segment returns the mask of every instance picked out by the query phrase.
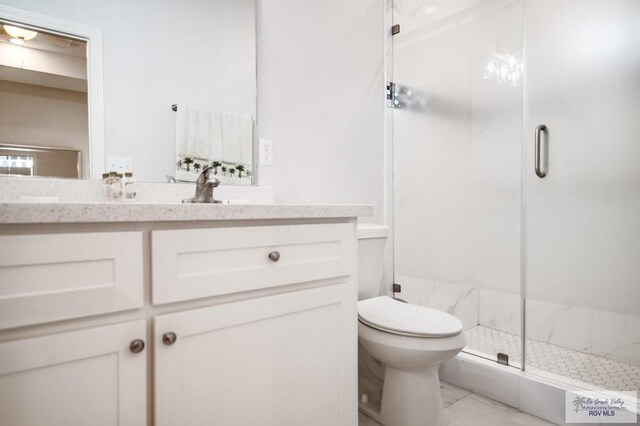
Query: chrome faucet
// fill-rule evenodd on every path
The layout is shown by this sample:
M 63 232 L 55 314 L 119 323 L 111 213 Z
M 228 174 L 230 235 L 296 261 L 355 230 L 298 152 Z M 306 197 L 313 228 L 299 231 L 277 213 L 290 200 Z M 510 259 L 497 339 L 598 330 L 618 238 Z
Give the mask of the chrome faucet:
M 213 167 L 209 166 L 202 171 L 196 182 L 196 193 L 194 197 L 182 200 L 183 203 L 220 203 L 222 202 L 213 198 L 213 189 L 220 185 L 220 180 L 214 177 L 210 177 L 210 173 L 213 169 Z

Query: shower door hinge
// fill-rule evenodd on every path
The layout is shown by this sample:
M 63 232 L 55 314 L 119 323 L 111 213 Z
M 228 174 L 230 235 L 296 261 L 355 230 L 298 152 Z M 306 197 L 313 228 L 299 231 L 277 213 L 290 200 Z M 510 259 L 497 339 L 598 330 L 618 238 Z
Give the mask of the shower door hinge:
M 391 29 L 391 33 L 392 35 L 396 35 L 396 34 L 400 33 L 400 25 L 398 24 L 394 24 Z
M 393 287 L 393 292 L 396 293 L 400 293 L 401 291 L 401 285 L 399 284 L 395 284 L 394 282 Z
M 402 108 L 402 102 L 398 99 L 398 95 L 401 88 L 395 83 L 390 81 L 386 83 L 386 99 L 387 107 L 392 108 Z
M 509 357 L 507 354 L 501 353 L 497 353 L 497 362 L 504 365 L 509 365 Z

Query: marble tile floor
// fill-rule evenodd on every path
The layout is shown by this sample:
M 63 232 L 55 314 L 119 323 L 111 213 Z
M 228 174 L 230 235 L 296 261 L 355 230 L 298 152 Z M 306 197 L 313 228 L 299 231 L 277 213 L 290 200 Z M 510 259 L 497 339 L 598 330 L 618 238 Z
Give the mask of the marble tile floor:
M 640 391 L 640 367 L 594 355 L 567 349 L 536 340 L 528 339 L 527 344 L 527 366 L 611 390 L 619 390 Z M 512 364 L 518 365 L 521 356 L 520 337 L 516 335 L 482 326 L 478 326 L 466 331 L 467 343 L 465 350 L 474 354 L 484 354 L 493 360 L 499 351 L 508 354 Z
M 442 382 L 441 385 L 445 418 L 448 426 L 492 426 L 513 425 L 528 426 L 549 425 L 553 424 L 500 403 L 446 383 Z M 380 424 L 360 413 L 359 418 L 359 426 L 380 426 Z

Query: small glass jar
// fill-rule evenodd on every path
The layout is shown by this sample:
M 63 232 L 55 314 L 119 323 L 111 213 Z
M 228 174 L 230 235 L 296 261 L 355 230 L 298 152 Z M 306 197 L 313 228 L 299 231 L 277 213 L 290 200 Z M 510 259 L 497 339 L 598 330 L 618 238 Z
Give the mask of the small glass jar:
M 135 181 L 132 172 L 126 172 L 122 181 L 122 186 L 121 184 L 122 192 L 122 197 L 124 200 L 131 201 L 136 199 L 137 193 Z

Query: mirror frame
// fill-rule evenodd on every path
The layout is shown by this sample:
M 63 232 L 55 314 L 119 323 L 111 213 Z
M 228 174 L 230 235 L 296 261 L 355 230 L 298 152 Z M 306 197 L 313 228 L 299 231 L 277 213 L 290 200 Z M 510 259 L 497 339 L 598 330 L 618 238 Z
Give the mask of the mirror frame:
M 105 167 L 104 126 L 103 93 L 102 33 L 99 29 L 11 7 L 0 5 L 0 20 L 32 29 L 51 33 L 84 41 L 87 43 L 87 54 L 88 124 L 88 145 L 87 154 L 89 158 L 89 179 L 101 179 L 102 171 Z

